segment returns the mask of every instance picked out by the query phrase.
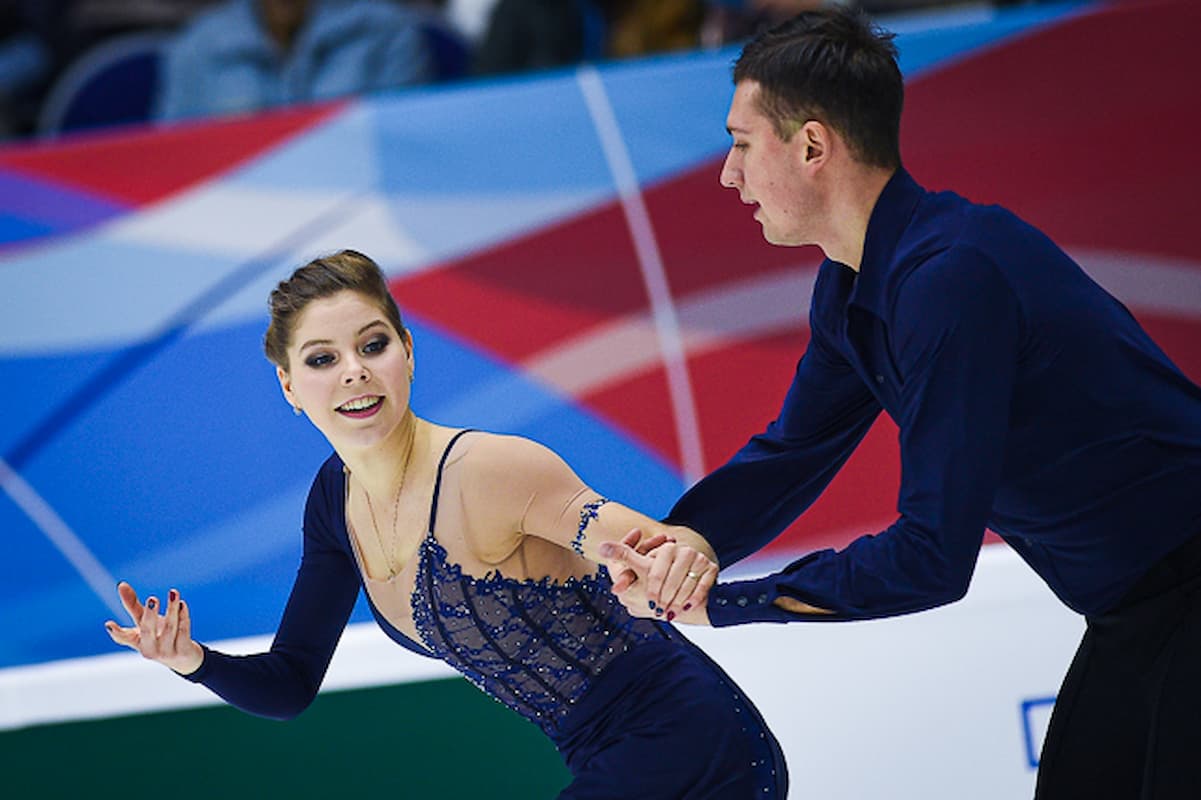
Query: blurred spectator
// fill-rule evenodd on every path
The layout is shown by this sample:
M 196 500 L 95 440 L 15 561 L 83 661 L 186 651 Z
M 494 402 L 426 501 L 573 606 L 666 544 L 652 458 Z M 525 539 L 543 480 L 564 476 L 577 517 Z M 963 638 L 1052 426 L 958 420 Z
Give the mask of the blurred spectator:
M 218 0 L 0 0 L 0 133 L 7 135 L 26 135 L 32 131 L 44 95 L 63 72 L 90 48 L 114 36 L 131 32 L 174 29 L 206 6 L 212 5 Z
M 168 52 L 156 116 L 163 119 L 243 113 L 286 104 L 323 100 L 358 93 L 426 82 L 433 77 L 434 64 L 421 25 L 421 12 L 384 0 L 229 0 L 198 16 L 181 34 Z
M 626 57 L 670 50 L 690 49 L 698 47 L 707 7 L 705 0 L 499 0 L 493 7 L 486 32 L 477 50 L 476 72 L 480 74 L 509 73 L 616 57 Z

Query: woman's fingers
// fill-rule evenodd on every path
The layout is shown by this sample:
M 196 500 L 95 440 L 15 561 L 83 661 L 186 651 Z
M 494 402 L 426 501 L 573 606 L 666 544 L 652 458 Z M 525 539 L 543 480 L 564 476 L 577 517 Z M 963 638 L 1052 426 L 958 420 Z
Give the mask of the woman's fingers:
M 665 577 L 663 587 L 660 594 L 662 604 L 669 622 L 679 613 L 687 598 L 692 592 L 694 581 L 699 579 L 701 573 L 697 569 L 698 555 L 702 561 L 707 561 L 704 556 L 690 548 L 680 548 Z
M 157 660 L 159 656 L 159 619 L 157 598 L 151 596 L 146 602 L 142 614 L 138 620 L 139 644 L 139 649 L 144 657 Z
M 696 554 L 700 557 L 694 561 L 692 573 L 700 575 L 695 581 L 688 580 L 683 589 L 682 594 L 687 594 L 680 604 L 680 612 L 686 612 L 698 607 L 704 607 L 707 603 L 708 593 L 717 580 L 719 570 L 717 566 L 700 552 Z M 688 583 L 693 583 L 692 590 L 688 594 Z
M 176 642 L 179 624 L 179 608 L 180 602 L 179 593 L 174 589 L 170 589 L 168 593 L 168 600 L 165 615 L 161 625 L 161 638 L 162 656 L 167 657 L 174 655 L 178 652 Z
M 122 628 L 115 621 L 109 620 L 105 622 L 105 628 L 111 639 L 117 644 L 135 649 L 138 649 L 138 632 L 136 628 Z
M 192 640 L 191 635 L 191 621 L 187 606 L 180 597 L 178 611 L 178 629 L 175 637 L 177 649 L 182 650 L 182 648 L 190 644 Z
M 121 581 L 117 586 L 119 597 L 124 607 L 132 620 L 136 626 L 142 615 L 143 607 L 139 601 L 136 592 L 128 582 Z

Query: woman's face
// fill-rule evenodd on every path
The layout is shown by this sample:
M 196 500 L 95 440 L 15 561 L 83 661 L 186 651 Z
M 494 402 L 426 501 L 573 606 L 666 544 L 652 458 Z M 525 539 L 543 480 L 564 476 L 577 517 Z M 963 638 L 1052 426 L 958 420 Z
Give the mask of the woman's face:
M 412 365 L 411 340 L 397 332 L 371 299 L 350 289 L 312 302 L 300 313 L 288 347 L 289 371 L 276 370 L 287 401 L 302 410 L 336 449 L 362 449 L 381 443 L 397 430 L 409 407 Z

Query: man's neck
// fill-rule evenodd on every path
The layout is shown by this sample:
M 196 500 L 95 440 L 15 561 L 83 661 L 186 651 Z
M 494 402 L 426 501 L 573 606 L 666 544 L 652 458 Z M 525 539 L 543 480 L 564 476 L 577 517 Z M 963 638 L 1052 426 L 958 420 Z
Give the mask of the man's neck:
M 831 201 L 830 216 L 831 233 L 828 242 L 821 247 L 829 259 L 845 265 L 858 273 L 862 261 L 868 225 L 877 202 L 885 186 L 896 170 L 857 166 L 845 178 L 839 180 L 836 192 Z

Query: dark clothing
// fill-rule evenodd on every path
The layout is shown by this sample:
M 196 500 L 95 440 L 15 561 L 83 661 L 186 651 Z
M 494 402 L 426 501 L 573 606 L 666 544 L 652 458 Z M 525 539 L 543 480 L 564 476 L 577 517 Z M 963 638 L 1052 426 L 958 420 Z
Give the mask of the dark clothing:
M 1109 611 L 1158 560 L 1201 531 L 1201 390 L 1179 371 L 1120 303 L 1096 284 L 1046 236 L 1002 208 L 975 205 L 950 192 L 928 193 L 901 169 L 886 185 L 869 220 L 860 273 L 827 259 L 820 268 L 810 311 L 811 338 L 777 420 L 680 499 L 667 520 L 692 527 L 711 541 L 723 567 L 766 545 L 817 498 L 884 409 L 899 427 L 902 474 L 897 521 L 884 532 L 857 539 L 842 551 L 820 550 L 763 579 L 718 584 L 709 595 L 708 612 L 714 625 L 799 619 L 772 604 L 783 595 L 837 612 L 820 619 L 864 619 L 918 611 L 957 600 L 967 591 L 986 526 L 1006 540 L 1070 608 L 1092 617 Z
M 597 61 L 605 56 L 606 24 L 601 10 L 590 0 L 499 0 L 491 11 L 487 30 L 476 51 L 474 69 L 480 75 L 506 74 L 573 65 L 585 61 Z
M 1035 800 L 1193 800 L 1201 796 L 1201 764 L 1196 751 L 1201 738 L 1201 592 L 1201 537 L 1196 538 L 1153 568 L 1115 609 L 1087 620 L 1086 633 L 1059 694 L 1042 751 Z
M 403 587 L 421 641 L 410 638 L 393 624 L 369 592 L 367 597 L 381 629 L 403 647 L 447 662 L 487 694 L 539 726 L 557 746 L 573 776 L 562 800 L 596 800 L 619 797 L 643 800 L 737 800 L 785 798 L 788 774 L 780 747 L 753 705 L 723 671 L 669 624 L 631 617 L 610 590 L 611 582 L 604 568 L 585 578 L 520 580 L 495 572 L 476 578 L 451 562 L 435 535 L 443 466 L 461 431 L 444 450 L 412 590 Z M 268 653 L 238 657 L 207 649 L 200 669 L 187 677 L 247 712 L 274 718 L 294 717 L 313 700 L 364 581 L 345 518 L 346 474 L 336 454 L 327 460 L 315 479 L 306 504 L 303 560 L 278 632 Z M 687 734 L 696 730 L 707 731 L 702 741 Z

